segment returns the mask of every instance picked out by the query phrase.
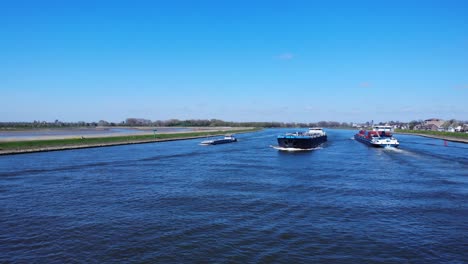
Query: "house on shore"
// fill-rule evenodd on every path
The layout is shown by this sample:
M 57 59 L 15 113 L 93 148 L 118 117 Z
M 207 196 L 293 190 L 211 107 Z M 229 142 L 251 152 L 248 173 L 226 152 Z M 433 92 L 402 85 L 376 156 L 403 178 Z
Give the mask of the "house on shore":
M 437 131 L 441 129 L 443 129 L 442 126 L 444 124 L 444 120 L 435 118 L 431 118 L 431 119 L 424 120 L 424 123 L 416 125 L 413 129 L 416 130 L 426 130 Z
M 441 119 L 433 118 L 429 119 L 428 119 L 424 121 L 424 125 L 436 125 L 438 128 L 442 126 L 443 125 L 445 121 Z
M 429 124 L 427 125 L 423 124 L 419 124 L 419 125 L 414 126 L 413 130 L 423 130 L 438 131 L 439 129 L 439 127 L 433 124 Z

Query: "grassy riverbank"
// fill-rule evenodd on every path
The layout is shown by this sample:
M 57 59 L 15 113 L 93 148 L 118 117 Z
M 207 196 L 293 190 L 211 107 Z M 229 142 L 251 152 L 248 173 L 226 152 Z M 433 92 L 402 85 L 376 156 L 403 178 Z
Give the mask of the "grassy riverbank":
M 415 134 L 419 134 L 437 136 L 448 137 L 461 138 L 468 139 L 468 133 L 452 132 L 429 131 L 421 130 L 404 130 L 398 129 L 394 132 L 400 133 Z
M 402 134 L 415 135 L 427 137 L 440 139 L 457 142 L 468 143 L 468 133 L 450 132 L 431 131 L 419 130 L 402 130 L 398 129 L 394 131 L 397 133 Z
M 75 138 L 59 139 L 34 140 L 26 141 L 16 141 L 0 142 L 0 154 L 8 154 L 23 153 L 43 151 L 61 150 L 68 149 L 94 147 L 108 146 L 128 144 L 148 143 L 153 142 L 175 140 L 190 139 L 229 134 L 252 132 L 260 130 L 262 128 L 250 128 L 252 129 L 214 131 L 177 133 L 149 135 L 132 135 L 124 136 L 83 138 L 79 137 Z

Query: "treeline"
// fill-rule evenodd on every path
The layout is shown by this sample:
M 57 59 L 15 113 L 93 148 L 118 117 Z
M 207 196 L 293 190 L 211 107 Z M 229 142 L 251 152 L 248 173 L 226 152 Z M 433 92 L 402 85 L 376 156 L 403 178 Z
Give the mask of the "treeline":
M 162 120 L 153 121 L 145 119 L 128 118 L 120 125 L 129 126 L 145 126 L 168 127 L 256 127 L 271 128 L 304 127 L 314 127 L 345 128 L 352 127 L 352 123 L 329 121 L 322 121 L 314 123 L 307 123 L 285 122 L 239 122 L 225 121 L 217 119 L 198 119 L 180 120 L 178 119 Z
M 53 122 L 40 121 L 28 122 L 0 122 L 0 128 L 19 128 L 59 128 L 82 127 L 113 126 L 126 126 L 171 127 L 252 127 L 275 128 L 302 127 L 316 127 L 339 128 L 347 128 L 352 127 L 352 123 L 329 121 L 322 121 L 314 123 L 279 122 L 237 122 L 225 121 L 217 119 L 198 119 L 182 120 L 176 119 L 152 121 L 147 119 L 135 118 L 127 118 L 126 120 L 118 123 L 104 121 L 103 119 L 98 122 L 86 122 L 82 121 L 78 122 L 64 122 L 57 120 Z
M 57 120 L 53 122 L 42 121 L 24 122 L 0 122 L 0 128 L 4 129 L 11 128 L 21 129 L 34 128 L 62 128 L 83 127 L 87 127 L 108 126 L 124 126 L 125 122 L 123 121 L 119 123 L 107 122 L 102 120 L 98 122 L 86 122 L 82 121 L 76 122 L 64 122 Z
M 390 125 L 396 127 L 396 128 L 414 130 L 412 129 L 417 129 L 425 125 L 426 121 L 421 119 L 419 120 L 413 120 L 409 122 L 390 121 L 388 122 L 380 122 L 379 125 Z M 468 125 L 468 121 L 458 120 L 454 119 L 450 119 L 443 122 L 443 124 L 439 127 L 446 129 L 450 127 L 466 126 L 467 123 Z
M 209 126 L 214 127 L 226 126 L 229 127 L 257 127 L 272 128 L 305 127 L 326 127 L 333 128 L 346 127 L 350 127 L 353 125 L 350 123 L 343 123 L 332 121 L 322 121 L 314 123 L 307 123 L 285 122 L 233 122 L 220 120 L 216 119 L 206 120 L 186 120 L 170 119 L 172 120 L 160 121 L 155 121 L 151 123 L 155 126 L 165 126 L 172 127 L 176 126 L 185 127 L 192 127 L 194 126 L 205 127 Z

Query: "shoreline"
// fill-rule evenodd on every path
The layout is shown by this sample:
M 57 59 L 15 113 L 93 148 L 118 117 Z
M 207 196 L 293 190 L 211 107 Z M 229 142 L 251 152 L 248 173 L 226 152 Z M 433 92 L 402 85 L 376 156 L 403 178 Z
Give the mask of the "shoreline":
M 101 138 L 125 136 L 131 136 L 154 135 L 154 131 L 155 127 L 98 127 L 96 128 L 54 128 L 30 130 L 4 131 L 0 131 L 0 143 L 5 142 L 35 141 L 40 140 L 54 140 L 80 138 Z M 234 128 L 230 127 L 179 127 L 175 128 L 171 127 L 156 127 L 158 135 L 165 134 L 176 134 L 202 132 L 219 132 L 233 130 L 245 130 L 251 128 L 245 127 L 238 127 Z M 124 132 L 108 132 L 111 130 L 128 130 Z M 183 128 L 183 131 L 178 130 Z
M 212 137 L 225 135 L 227 131 L 238 134 L 255 132 L 260 130 L 256 128 L 230 128 L 228 131 L 225 127 L 220 130 L 206 130 L 202 131 L 210 134 L 199 135 L 195 136 L 191 135 L 184 136 L 183 133 L 178 133 L 180 136 L 165 138 L 135 139 L 130 139 L 112 142 L 100 142 L 83 144 L 67 145 L 48 146 L 33 148 L 35 147 L 29 147 L 13 149 L 8 149 L 2 150 L 0 147 L 0 156 L 7 155 L 13 155 L 43 152 L 47 152 L 80 149 L 92 148 L 107 147 L 125 145 L 139 144 L 163 142 L 195 139 Z M 38 137 L 34 140 L 38 142 L 49 139 L 49 138 Z M 109 136 L 101 137 L 94 137 L 95 139 L 104 138 L 112 138 L 113 135 Z M 137 136 L 149 136 L 147 135 L 137 134 Z M 185 132 L 186 134 L 190 134 L 192 132 Z M 170 134 L 174 134 L 172 133 L 165 133 L 165 135 Z M 65 140 L 69 138 L 62 138 L 61 139 Z M 130 137 L 133 135 L 125 135 Z M 74 136 L 75 138 L 79 136 Z
M 394 132 L 394 134 L 412 135 L 417 136 L 426 137 L 428 138 L 439 139 L 454 142 L 463 143 L 468 144 L 468 139 L 452 137 L 447 136 L 433 135 L 417 133 L 412 133 L 398 132 Z

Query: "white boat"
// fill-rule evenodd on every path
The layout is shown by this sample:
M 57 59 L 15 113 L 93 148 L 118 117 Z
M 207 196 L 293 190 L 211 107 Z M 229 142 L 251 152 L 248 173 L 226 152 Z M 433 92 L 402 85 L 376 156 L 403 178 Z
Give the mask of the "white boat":
M 392 132 L 394 131 L 392 126 L 374 126 L 372 131 L 361 130 L 356 134 L 354 136 L 355 139 L 360 142 L 374 147 L 398 147 L 399 143 L 397 139 L 393 137 Z
M 203 141 L 199 144 L 204 145 L 213 145 L 229 143 L 237 142 L 237 139 L 232 135 L 225 135 L 223 139 L 209 140 Z

